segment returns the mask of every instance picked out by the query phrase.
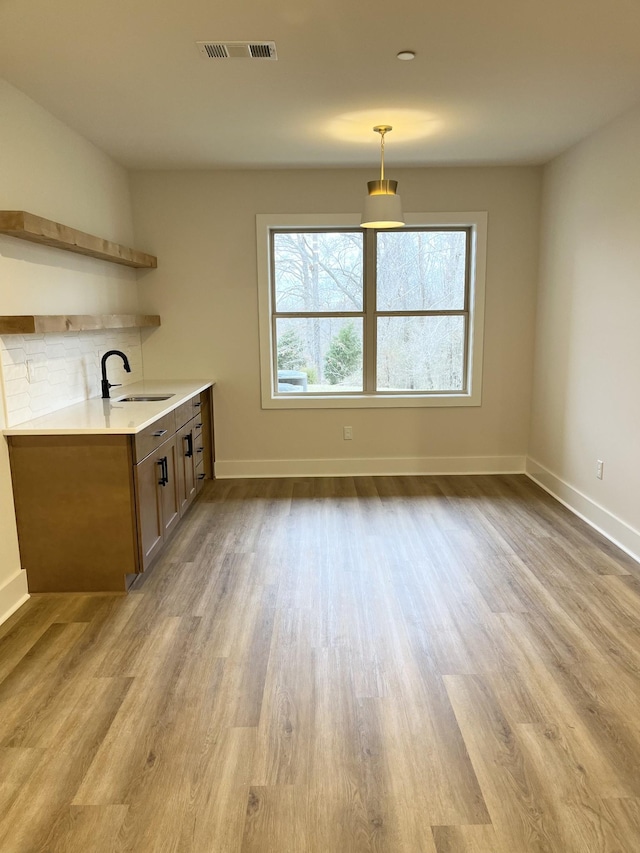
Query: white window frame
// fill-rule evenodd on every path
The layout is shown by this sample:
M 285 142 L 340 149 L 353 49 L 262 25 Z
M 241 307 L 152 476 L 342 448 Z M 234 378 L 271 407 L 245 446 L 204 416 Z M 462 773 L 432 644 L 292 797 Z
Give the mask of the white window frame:
M 275 362 L 273 349 L 272 328 L 270 233 L 272 229 L 321 228 L 360 228 L 360 214 L 260 214 L 256 215 L 257 263 L 260 350 L 261 396 L 263 409 L 389 408 L 408 407 L 454 407 L 481 406 L 487 236 L 487 213 L 483 211 L 470 212 L 424 213 L 405 214 L 406 226 L 452 226 L 471 228 L 471 245 L 469 295 L 469 357 L 467 390 L 456 393 L 388 394 L 329 395 L 277 395 L 274 390 L 276 381 L 272 366 Z

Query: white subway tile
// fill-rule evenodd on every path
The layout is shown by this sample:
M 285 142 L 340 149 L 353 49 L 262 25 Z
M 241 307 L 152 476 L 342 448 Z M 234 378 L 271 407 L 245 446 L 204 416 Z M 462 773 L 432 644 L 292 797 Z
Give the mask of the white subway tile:
M 30 403 L 30 396 L 27 394 L 18 394 L 11 396 L 6 396 L 7 413 L 11 413 L 21 409 L 29 407 Z
M 34 336 L 34 339 L 27 339 L 24 346 L 25 352 L 29 355 L 37 353 L 45 353 L 47 348 L 44 339 L 39 339 Z
M 2 353 L 2 364 L 12 363 L 15 364 L 26 362 L 26 353 L 23 347 L 15 349 L 5 350 Z
M 32 400 L 39 397 L 50 395 L 51 391 L 51 387 L 48 381 L 40 381 L 36 382 L 32 382 L 29 389 L 29 394 Z
M 65 384 L 67 380 L 67 376 L 66 371 L 62 370 L 54 370 L 49 372 L 49 383 L 52 385 L 58 385 Z
M 25 363 L 13 364 L 9 363 L 3 365 L 3 374 L 6 382 L 16 379 L 27 378 L 27 368 Z
M 33 419 L 33 411 L 28 407 L 17 410 L 8 414 L 7 423 L 11 427 L 29 420 Z
M 29 383 L 25 375 L 24 377 L 7 380 L 5 380 L 5 394 L 7 398 L 15 396 L 29 393 Z
M 46 343 L 46 352 L 49 359 L 64 358 L 66 354 L 66 350 L 63 344 L 57 343 Z
M 21 335 L 5 335 L 0 338 L 2 344 L 2 348 L 7 350 L 24 349 L 24 337 Z

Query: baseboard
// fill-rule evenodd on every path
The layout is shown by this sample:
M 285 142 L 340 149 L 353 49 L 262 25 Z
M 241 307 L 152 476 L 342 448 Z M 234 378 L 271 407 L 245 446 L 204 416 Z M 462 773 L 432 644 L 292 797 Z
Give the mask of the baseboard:
M 638 562 L 640 562 L 640 532 L 552 472 L 531 457 L 526 459 L 526 475 L 579 517 Z
M 313 477 L 420 475 L 524 473 L 526 457 L 522 456 L 491 456 L 487 457 L 430 457 L 414 458 L 410 457 L 374 458 L 271 460 L 217 460 L 215 464 L 216 479 L 247 478 Z
M 28 600 L 29 596 L 27 586 L 26 571 L 20 570 L 1 585 L 0 586 L 0 625 L 4 622 Z

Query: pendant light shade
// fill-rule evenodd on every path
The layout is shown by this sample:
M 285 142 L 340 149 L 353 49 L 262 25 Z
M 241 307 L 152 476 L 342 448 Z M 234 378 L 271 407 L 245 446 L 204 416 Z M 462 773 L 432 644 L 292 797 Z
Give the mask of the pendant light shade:
M 397 181 L 385 179 L 384 174 L 384 134 L 392 129 L 390 126 L 383 125 L 374 127 L 374 131 L 380 133 L 381 139 L 381 173 L 380 180 L 368 181 L 368 194 L 365 198 L 361 226 L 367 228 L 390 228 L 404 226 L 404 220 L 400 196 L 396 193 Z

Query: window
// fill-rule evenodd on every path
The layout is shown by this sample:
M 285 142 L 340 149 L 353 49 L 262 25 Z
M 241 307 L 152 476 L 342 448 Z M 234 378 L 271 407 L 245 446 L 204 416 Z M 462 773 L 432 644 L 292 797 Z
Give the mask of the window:
M 263 407 L 276 408 L 379 406 L 480 405 L 480 394 L 486 214 L 417 215 L 403 229 L 383 230 L 362 229 L 353 224 L 354 217 L 300 216 L 292 217 L 258 216 L 262 390 Z

